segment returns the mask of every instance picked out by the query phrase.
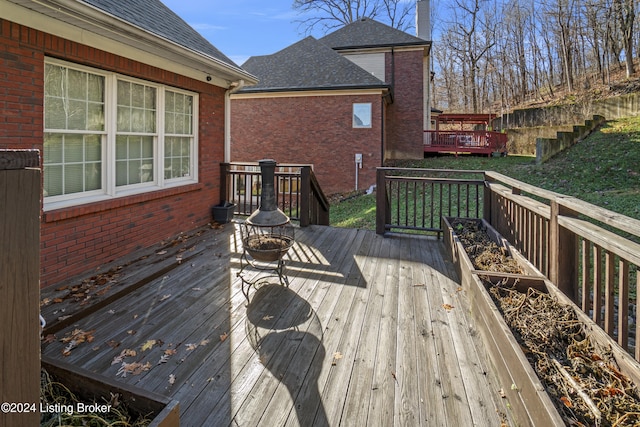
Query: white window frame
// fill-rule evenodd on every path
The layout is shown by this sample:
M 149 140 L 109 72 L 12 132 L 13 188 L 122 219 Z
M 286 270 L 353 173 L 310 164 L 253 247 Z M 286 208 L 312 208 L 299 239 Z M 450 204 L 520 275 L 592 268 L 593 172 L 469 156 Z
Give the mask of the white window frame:
M 197 183 L 198 179 L 198 153 L 199 149 L 198 130 L 199 94 L 197 93 L 124 75 L 47 57 L 44 63 L 82 71 L 102 76 L 105 80 L 104 86 L 105 120 L 104 131 L 78 131 L 59 129 L 44 129 L 45 133 L 69 134 L 74 133 L 87 133 L 100 134 L 102 138 L 102 188 L 98 190 L 44 197 L 44 207 L 45 211 L 150 192 Z M 154 143 L 153 163 L 154 177 L 152 181 L 121 186 L 116 186 L 117 84 L 118 80 L 142 84 L 155 88 L 156 92 L 156 131 L 153 135 Z M 164 173 L 165 108 L 164 97 L 167 90 L 173 92 L 191 96 L 193 100 L 192 110 L 192 131 L 191 135 L 186 134 L 181 136 L 191 138 L 190 151 L 190 175 L 165 180 Z

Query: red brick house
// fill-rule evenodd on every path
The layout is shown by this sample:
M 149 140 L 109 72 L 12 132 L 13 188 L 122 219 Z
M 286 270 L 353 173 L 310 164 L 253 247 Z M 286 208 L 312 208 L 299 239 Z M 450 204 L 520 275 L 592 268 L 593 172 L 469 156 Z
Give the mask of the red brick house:
M 423 158 L 423 130 L 429 128 L 430 118 L 428 77 L 430 42 L 364 17 L 318 40 L 308 37 L 272 55 L 249 58 L 242 67 L 260 80 L 257 85 L 244 87 L 231 95 L 231 161 L 254 161 L 258 157 L 271 157 L 282 163 L 296 163 L 313 164 L 315 173 L 325 193 L 330 194 L 368 188 L 375 183 L 375 169 L 391 158 Z
M 210 222 L 211 206 L 220 202 L 220 163 L 225 160 L 225 118 L 230 90 L 242 82 L 255 83 L 256 79 L 231 61 L 158 0 L 85 0 L 72 2 L 60 0 L 0 0 L 0 148 L 40 150 L 43 167 L 43 185 L 41 227 L 41 286 L 50 285 L 77 273 L 89 270 L 138 248 L 146 247 Z

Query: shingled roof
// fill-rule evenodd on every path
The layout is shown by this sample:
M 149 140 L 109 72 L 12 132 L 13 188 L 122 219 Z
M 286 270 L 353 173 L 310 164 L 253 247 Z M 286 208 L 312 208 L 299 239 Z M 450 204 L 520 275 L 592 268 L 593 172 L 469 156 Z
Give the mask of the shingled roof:
M 179 45 L 212 57 L 235 67 L 238 66 L 159 0 L 82 0 L 83 2 L 122 20 Z
M 323 37 L 319 41 L 336 50 L 349 49 L 400 46 L 421 45 L 428 46 L 430 42 L 414 36 L 387 25 L 368 18 L 361 18 Z
M 388 88 L 386 84 L 362 68 L 355 64 L 313 37 L 309 36 L 304 39 L 272 55 L 250 57 L 243 65 L 244 69 L 260 79 L 257 85 L 243 88 L 240 92 L 288 91 L 295 90 L 366 88 Z

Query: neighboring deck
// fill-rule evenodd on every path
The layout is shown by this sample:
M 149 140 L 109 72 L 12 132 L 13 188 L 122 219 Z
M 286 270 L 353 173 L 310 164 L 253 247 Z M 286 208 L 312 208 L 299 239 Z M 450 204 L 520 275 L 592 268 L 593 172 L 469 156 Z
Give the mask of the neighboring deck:
M 180 401 L 181 426 L 313 426 L 500 426 L 507 412 L 494 376 L 488 366 L 480 337 L 468 317 L 470 309 L 452 266 L 444 257 L 443 242 L 423 237 L 382 237 L 371 231 L 315 226 L 296 229 L 296 244 L 286 257 L 290 288 L 270 284 L 250 293 L 251 302 L 247 304 L 237 277 L 241 252 L 238 224 L 229 224 L 218 230 L 209 229 L 121 264 L 107 279 L 105 295 L 149 276 L 154 279 L 56 333 L 57 341 L 43 345 L 43 354 Z M 73 330 L 93 331 L 93 341 L 82 343 L 65 357 L 60 339 Z M 117 376 L 123 362 L 151 363 L 138 375 Z M 67 305 L 64 313 L 52 303 L 42 309 L 49 320 L 80 308 Z M 136 355 L 111 364 L 124 349 L 136 350 Z M 158 363 L 164 354 L 167 363 Z M 43 293 L 52 300 L 56 295 Z

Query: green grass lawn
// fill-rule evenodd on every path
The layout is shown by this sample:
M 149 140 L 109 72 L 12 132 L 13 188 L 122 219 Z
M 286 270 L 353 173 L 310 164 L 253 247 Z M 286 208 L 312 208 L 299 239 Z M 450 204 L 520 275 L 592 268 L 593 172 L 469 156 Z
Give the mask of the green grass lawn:
M 591 203 L 633 218 L 640 219 L 640 116 L 610 121 L 583 141 L 557 155 L 544 164 L 536 166 L 535 158 L 522 156 L 493 157 L 440 155 L 419 160 L 389 162 L 386 166 L 439 169 L 492 170 L 533 185 L 567 195 L 573 196 Z M 375 229 L 375 194 L 356 197 L 337 203 L 331 205 L 331 225 L 339 227 Z

